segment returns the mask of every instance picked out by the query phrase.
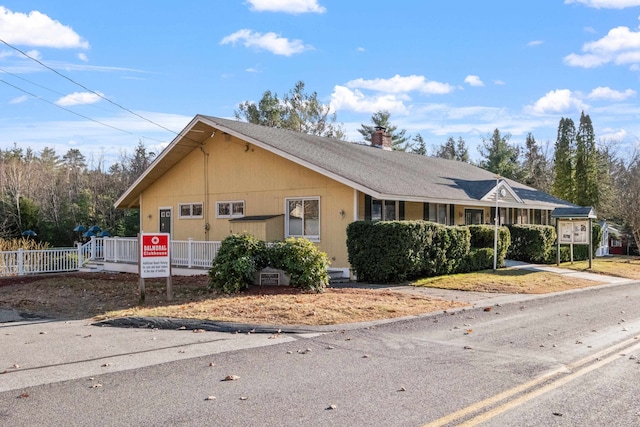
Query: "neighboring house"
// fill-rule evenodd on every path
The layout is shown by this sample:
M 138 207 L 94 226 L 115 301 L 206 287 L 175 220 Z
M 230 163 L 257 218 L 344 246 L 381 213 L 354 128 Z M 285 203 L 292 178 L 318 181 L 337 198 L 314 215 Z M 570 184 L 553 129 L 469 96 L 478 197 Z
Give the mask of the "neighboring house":
M 358 144 L 233 120 L 197 115 L 116 202 L 116 208 L 140 209 L 140 230 L 146 232 L 170 232 L 173 239 L 222 240 L 231 233 L 248 232 L 264 240 L 279 240 L 292 236 L 305 237 L 317 243 L 332 261 L 332 269 L 342 269 L 344 276 L 349 274 L 346 228 L 349 223 L 359 220 L 428 220 L 449 225 L 492 224 L 498 203 L 500 224 L 551 224 L 550 212 L 557 207 L 569 207 L 573 205 L 509 179 L 498 179 L 493 173 L 466 163 L 391 150 L 391 137 L 382 129 L 377 129 L 372 137 L 372 146 Z
M 600 245 L 596 251 L 596 256 L 619 255 L 628 254 L 628 238 L 616 228 L 611 225 L 606 221 L 602 220 L 600 223 L 602 230 L 602 235 Z

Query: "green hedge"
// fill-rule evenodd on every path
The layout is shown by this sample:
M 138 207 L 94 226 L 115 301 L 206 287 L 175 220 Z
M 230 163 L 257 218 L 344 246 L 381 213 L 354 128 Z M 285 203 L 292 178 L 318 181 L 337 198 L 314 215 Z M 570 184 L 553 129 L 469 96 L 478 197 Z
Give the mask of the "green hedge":
M 253 283 L 255 273 L 261 269 L 270 266 L 274 268 L 284 270 L 290 277 L 291 286 L 318 292 L 322 292 L 329 282 L 329 276 L 327 270 L 329 263 L 327 255 L 319 250 L 313 243 L 306 239 L 300 238 L 289 238 L 281 242 L 275 242 L 269 246 L 264 242 L 246 234 L 229 236 L 223 240 L 209 272 L 209 288 L 227 294 L 236 293 L 247 289 Z
M 542 225 L 508 225 L 511 235 L 511 244 L 508 254 L 509 259 L 527 262 L 552 264 L 557 262 L 557 237 L 555 227 Z M 597 223 L 592 223 L 592 233 L 593 257 L 599 245 L 602 234 L 602 227 Z M 574 245 L 574 260 L 584 260 L 588 259 L 588 245 Z M 566 262 L 570 261 L 570 245 L 561 245 L 561 262 Z
M 494 229 L 490 226 L 447 226 L 425 221 L 356 221 L 347 226 L 347 244 L 349 261 L 360 281 L 379 282 L 385 283 L 406 281 L 420 277 L 443 275 L 465 271 L 471 271 L 481 264 L 479 269 L 490 268 L 493 263 L 493 243 Z M 503 265 L 510 238 L 508 229 L 501 227 L 499 234 L 499 265 Z M 473 241 L 476 245 L 485 244 L 489 247 L 479 253 L 471 250 Z M 485 259 L 491 259 L 491 263 L 487 264 Z
M 554 226 L 538 225 L 508 225 L 511 235 L 511 243 L 508 254 L 509 259 L 527 262 L 540 263 L 546 263 L 554 249 L 556 238 L 556 232 Z

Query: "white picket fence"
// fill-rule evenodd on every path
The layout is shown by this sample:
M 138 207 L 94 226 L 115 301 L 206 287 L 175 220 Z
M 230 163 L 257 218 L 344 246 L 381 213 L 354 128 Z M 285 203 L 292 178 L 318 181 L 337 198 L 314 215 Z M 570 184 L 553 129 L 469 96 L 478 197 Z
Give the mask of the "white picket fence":
M 80 244 L 75 248 L 59 248 L 36 250 L 21 250 L 0 252 L 0 277 L 22 275 L 77 271 L 89 261 L 99 261 L 117 263 L 128 263 L 137 264 L 139 255 L 138 238 L 107 237 L 101 238 L 93 237 L 90 241 L 84 244 Z M 220 241 L 195 241 L 190 239 L 185 241 L 171 241 L 171 261 L 173 267 L 200 268 L 209 268 L 219 249 Z

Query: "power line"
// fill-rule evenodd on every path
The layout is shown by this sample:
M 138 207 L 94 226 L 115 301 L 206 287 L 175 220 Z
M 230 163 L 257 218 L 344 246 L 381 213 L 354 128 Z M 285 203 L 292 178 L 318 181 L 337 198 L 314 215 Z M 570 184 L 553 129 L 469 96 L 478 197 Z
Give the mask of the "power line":
M 30 92 L 12 84 L 0 78 L 0 82 L 12 87 L 35 98 L 55 106 L 73 114 L 83 118 L 99 124 L 128 134 L 133 135 L 133 133 L 123 129 L 121 129 L 103 122 L 93 119 L 54 103 L 48 100 L 38 96 Z
M 182 137 L 196 144 L 196 146 L 201 146 L 200 142 L 191 138 L 181 132 L 177 132 L 162 125 L 137 113 L 109 99 L 103 95 L 89 88 L 52 68 L 36 58 L 29 55 L 20 49 L 12 45 L 0 38 L 0 42 L 24 56 L 61 77 L 106 101 L 115 106 L 145 121 L 171 133 L 176 136 Z M 133 135 L 133 133 L 107 124 L 80 114 L 56 104 L 9 83 L 1 79 L 0 81 L 32 96 L 78 116 L 102 125 Z M 35 83 L 34 84 L 58 94 L 58 92 Z M 149 137 L 144 137 L 158 142 L 165 142 Z M 17 77 L 27 81 L 29 80 L 19 77 Z
M 45 64 L 41 61 L 29 55 L 15 46 L 13 46 L 2 39 L 0 39 L 0 43 L 1 42 L 10 48 L 15 50 L 24 56 L 34 61 L 53 72 L 59 76 L 82 88 L 108 102 L 115 106 L 124 110 L 150 123 L 176 135 L 178 135 L 178 133 L 135 112 L 107 98 L 101 94 L 81 84 L 59 72 L 53 68 Z

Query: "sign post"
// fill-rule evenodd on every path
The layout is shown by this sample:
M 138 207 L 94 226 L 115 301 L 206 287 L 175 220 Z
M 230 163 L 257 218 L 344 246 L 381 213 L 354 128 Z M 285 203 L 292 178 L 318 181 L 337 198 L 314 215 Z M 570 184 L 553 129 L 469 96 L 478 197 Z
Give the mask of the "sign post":
M 172 300 L 171 266 L 170 247 L 170 233 L 141 233 L 139 242 L 140 250 L 140 303 L 143 304 L 145 299 L 145 287 L 144 278 L 158 278 L 165 277 L 167 280 L 167 300 Z

